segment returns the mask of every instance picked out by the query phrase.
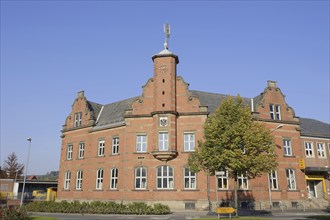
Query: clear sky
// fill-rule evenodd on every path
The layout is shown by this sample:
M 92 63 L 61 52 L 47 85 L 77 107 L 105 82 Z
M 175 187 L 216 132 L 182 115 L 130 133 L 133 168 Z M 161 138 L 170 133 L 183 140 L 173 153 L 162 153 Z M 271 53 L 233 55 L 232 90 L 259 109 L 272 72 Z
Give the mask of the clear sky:
M 78 91 L 84 90 L 86 96 L 90 101 L 105 104 L 141 95 L 142 87 L 153 74 L 153 65 L 151 57 L 162 50 L 164 41 L 163 24 L 168 21 L 171 26 L 171 35 L 168 48 L 179 57 L 178 72 L 190 86 L 192 90 L 235 95 L 251 98 L 261 94 L 267 85 L 267 80 L 274 80 L 286 96 L 287 103 L 294 109 L 297 116 L 315 119 L 329 123 L 330 119 L 329 98 L 329 1 L 200 1 L 26 1 L 1 1 L 1 166 L 10 153 L 15 152 L 21 163 L 26 163 L 28 151 L 28 143 L 26 138 L 31 137 L 32 141 L 28 174 L 43 174 L 49 171 L 59 169 L 61 142 L 61 130 Z

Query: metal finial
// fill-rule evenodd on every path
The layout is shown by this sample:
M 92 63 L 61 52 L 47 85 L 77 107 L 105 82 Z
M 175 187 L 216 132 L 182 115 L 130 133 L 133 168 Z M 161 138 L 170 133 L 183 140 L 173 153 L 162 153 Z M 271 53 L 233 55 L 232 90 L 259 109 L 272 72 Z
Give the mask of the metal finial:
M 168 40 L 170 36 L 170 26 L 167 22 L 165 25 L 164 23 L 164 29 L 165 39 L 164 48 L 167 49 L 168 49 Z

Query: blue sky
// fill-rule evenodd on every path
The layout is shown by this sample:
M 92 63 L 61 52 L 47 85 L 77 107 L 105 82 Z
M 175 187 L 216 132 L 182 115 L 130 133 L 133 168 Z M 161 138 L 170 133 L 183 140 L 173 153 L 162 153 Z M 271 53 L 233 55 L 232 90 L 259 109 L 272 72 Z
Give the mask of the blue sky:
M 193 90 L 235 95 L 251 98 L 260 94 L 267 85 L 267 80 L 275 80 L 285 95 L 287 103 L 294 109 L 297 116 L 316 119 L 325 122 L 330 123 L 329 93 L 329 1 L 81 1 L 2 1 L 1 0 L 1 145 L 0 158 L 1 166 L 9 153 L 16 152 L 21 163 L 26 163 L 28 148 L 27 136 L 32 138 L 31 153 L 28 174 L 43 174 L 49 171 L 59 169 L 61 141 L 60 132 L 78 91 L 84 90 L 88 99 L 101 104 L 105 104 L 140 95 L 144 84 L 153 76 L 153 65 L 151 57 L 162 50 L 164 41 L 163 24 L 168 21 L 171 26 L 171 36 L 169 42 L 169 49 L 179 56 L 178 75 L 182 76 Z

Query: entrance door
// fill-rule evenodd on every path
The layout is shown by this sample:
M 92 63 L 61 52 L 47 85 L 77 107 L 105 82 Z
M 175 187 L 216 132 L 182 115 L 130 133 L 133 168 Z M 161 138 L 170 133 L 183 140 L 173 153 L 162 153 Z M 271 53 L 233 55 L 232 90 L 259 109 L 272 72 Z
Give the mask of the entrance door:
M 317 197 L 316 190 L 316 182 L 314 181 L 307 181 L 308 185 L 308 192 L 309 198 L 315 198 Z

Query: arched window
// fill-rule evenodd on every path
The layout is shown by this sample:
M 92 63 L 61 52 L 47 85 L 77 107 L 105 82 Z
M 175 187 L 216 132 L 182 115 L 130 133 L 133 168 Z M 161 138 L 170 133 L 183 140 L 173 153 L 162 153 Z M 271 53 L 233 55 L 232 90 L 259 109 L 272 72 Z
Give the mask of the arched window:
M 173 189 L 174 187 L 173 168 L 172 168 L 169 166 L 161 166 L 157 168 L 157 188 L 160 189 Z

